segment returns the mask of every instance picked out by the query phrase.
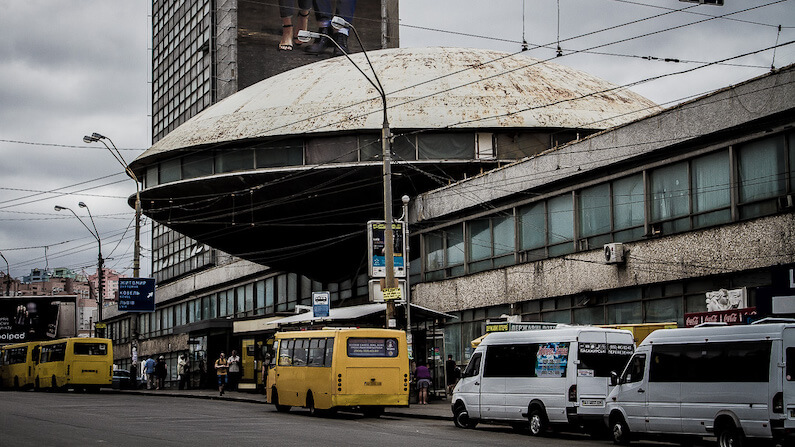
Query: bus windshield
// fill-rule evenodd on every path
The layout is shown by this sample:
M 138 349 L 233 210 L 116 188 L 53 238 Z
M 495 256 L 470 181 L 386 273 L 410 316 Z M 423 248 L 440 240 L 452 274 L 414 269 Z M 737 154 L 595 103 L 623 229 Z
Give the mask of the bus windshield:
M 103 356 L 107 354 L 107 345 L 104 343 L 74 343 L 74 354 L 79 355 L 101 355 Z
M 609 377 L 612 371 L 619 372 L 623 371 L 629 359 L 634 351 L 634 346 L 630 344 L 580 343 L 578 355 L 579 362 L 578 366 L 578 370 L 593 370 L 593 377 Z

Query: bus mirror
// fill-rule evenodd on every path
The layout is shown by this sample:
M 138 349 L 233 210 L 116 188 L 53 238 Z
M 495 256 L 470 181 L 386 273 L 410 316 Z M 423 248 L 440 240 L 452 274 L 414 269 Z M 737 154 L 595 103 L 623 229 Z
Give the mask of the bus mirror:
M 610 374 L 610 382 L 611 386 L 615 386 L 619 383 L 619 379 L 618 375 L 615 371 L 611 371 Z

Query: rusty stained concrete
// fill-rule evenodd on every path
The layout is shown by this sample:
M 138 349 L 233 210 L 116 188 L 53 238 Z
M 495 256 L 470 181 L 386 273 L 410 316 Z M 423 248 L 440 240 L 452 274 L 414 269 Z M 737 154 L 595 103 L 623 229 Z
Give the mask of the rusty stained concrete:
M 443 312 L 448 312 L 545 298 L 571 295 L 591 291 L 601 291 L 754 269 L 795 262 L 795 214 L 790 213 L 715 228 L 624 244 L 627 260 L 625 265 L 605 265 L 603 250 L 599 249 L 517 265 L 446 280 L 413 285 L 412 303 Z
M 627 122 L 656 110 L 656 105 L 647 99 L 583 72 L 560 65 L 527 57 L 487 50 L 444 48 L 378 50 L 368 54 L 386 92 L 390 125 L 394 129 L 488 128 L 536 128 L 540 127 L 600 129 Z M 311 64 L 271 77 L 241 91 L 208 108 L 163 138 L 138 158 L 138 162 L 154 154 L 206 144 L 260 137 L 316 133 L 345 132 L 380 129 L 382 124 L 382 100 L 373 85 L 343 56 Z M 362 52 L 350 56 L 367 75 L 372 74 Z

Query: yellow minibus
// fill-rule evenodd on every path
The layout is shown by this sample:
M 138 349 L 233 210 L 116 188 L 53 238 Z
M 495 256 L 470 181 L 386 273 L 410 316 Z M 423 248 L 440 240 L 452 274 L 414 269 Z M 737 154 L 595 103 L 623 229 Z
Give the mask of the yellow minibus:
M 0 376 L 2 379 L 2 386 L 5 388 L 22 389 L 32 387 L 34 374 L 35 364 L 33 360 L 35 349 L 41 342 L 27 342 L 8 345 L 4 346 L 0 355 Z
M 385 329 L 351 329 L 341 328 L 277 333 L 274 342 L 275 355 L 268 369 L 266 394 L 268 401 L 276 406 L 277 411 L 286 412 L 293 406 L 308 408 L 313 414 L 320 410 L 355 409 L 369 416 L 379 416 L 386 406 L 408 406 L 409 396 L 409 363 L 405 332 Z
M 42 342 L 38 348 L 39 354 L 39 361 L 35 369 L 35 376 L 34 385 L 36 389 L 64 390 L 69 388 L 95 391 L 104 386 L 109 388 L 112 384 L 113 366 L 112 340 L 101 338 L 68 338 L 52 341 Z

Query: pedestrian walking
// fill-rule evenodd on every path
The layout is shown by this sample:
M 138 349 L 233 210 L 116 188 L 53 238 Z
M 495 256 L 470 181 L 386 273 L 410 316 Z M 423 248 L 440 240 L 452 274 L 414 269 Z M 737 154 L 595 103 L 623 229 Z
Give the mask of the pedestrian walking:
M 155 370 L 156 362 L 150 355 L 145 362 L 143 370 L 146 377 L 147 389 L 150 390 L 154 388 L 156 383 Z
M 186 354 L 181 354 L 178 360 L 179 386 L 179 390 L 190 389 L 190 363 Z
M 168 371 L 168 367 L 165 361 L 165 357 L 161 355 L 155 365 L 155 369 L 154 374 L 156 376 L 157 384 L 157 390 L 162 390 L 165 386 L 165 379 L 167 375 Z
M 221 351 L 219 358 L 215 362 L 215 368 L 217 376 L 218 381 L 219 395 L 222 396 L 224 395 L 224 389 L 228 379 L 228 363 L 224 353 Z
M 229 390 L 233 391 L 237 391 L 240 378 L 241 374 L 241 360 L 238 355 L 236 350 L 232 350 L 231 354 L 228 359 L 228 378 Z
M 447 390 L 448 395 L 452 394 L 452 392 L 456 384 L 460 377 L 460 369 L 456 362 L 453 358 L 452 354 L 448 354 L 448 358 L 445 365 L 446 370 Z

